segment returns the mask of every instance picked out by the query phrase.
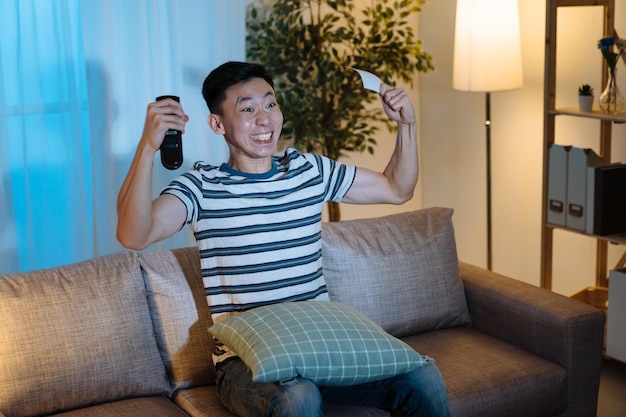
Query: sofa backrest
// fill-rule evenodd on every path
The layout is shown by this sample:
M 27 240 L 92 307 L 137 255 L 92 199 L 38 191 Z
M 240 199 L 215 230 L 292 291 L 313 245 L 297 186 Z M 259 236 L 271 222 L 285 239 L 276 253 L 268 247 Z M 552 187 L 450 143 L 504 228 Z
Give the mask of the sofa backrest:
M 0 410 L 8 417 L 44 415 L 93 404 L 130 397 L 169 394 L 170 390 L 164 366 L 158 351 L 146 296 L 146 291 L 136 254 L 129 252 L 121 252 L 77 264 L 25 273 L 0 276 Z

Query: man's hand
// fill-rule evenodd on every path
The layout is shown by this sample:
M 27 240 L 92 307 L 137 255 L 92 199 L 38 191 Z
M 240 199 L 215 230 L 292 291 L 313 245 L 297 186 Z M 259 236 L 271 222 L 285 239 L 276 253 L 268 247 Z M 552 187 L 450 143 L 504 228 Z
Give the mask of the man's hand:
M 380 95 L 384 111 L 390 119 L 402 124 L 416 124 L 416 115 L 412 104 L 405 90 L 401 88 L 392 87 L 386 84 L 381 83 L 379 96 Z
M 184 112 L 181 105 L 173 99 L 165 99 L 148 104 L 148 107 L 141 141 L 155 152 L 158 150 L 165 137 L 165 133 L 169 130 L 179 130 L 184 134 L 185 126 L 189 118 Z

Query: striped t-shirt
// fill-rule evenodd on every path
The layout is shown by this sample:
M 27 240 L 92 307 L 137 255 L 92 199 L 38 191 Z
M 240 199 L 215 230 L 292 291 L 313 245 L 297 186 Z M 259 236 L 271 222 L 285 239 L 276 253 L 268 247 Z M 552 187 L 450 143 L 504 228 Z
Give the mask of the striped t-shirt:
M 200 255 L 203 282 L 213 321 L 217 322 L 225 317 L 257 306 L 286 301 L 329 300 L 322 271 L 321 248 L 321 215 L 324 201 L 341 201 L 353 183 L 356 169 L 324 157 L 311 154 L 301 154 L 290 148 L 281 157 L 274 157 L 271 170 L 263 174 L 250 174 L 237 171 L 227 165 L 215 166 L 196 163 L 194 169 L 174 179 L 163 191 L 178 197 L 187 207 L 187 218 L 196 238 Z M 220 357 L 213 357 L 216 362 L 235 355 L 232 351 L 218 349 Z

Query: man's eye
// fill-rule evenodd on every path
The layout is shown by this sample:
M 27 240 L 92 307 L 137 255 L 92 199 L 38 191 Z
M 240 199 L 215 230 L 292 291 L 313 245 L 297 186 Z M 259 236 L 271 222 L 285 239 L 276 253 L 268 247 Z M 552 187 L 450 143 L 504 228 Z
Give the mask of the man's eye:
M 254 110 L 251 108 L 245 108 L 241 111 L 246 112 L 251 112 Z

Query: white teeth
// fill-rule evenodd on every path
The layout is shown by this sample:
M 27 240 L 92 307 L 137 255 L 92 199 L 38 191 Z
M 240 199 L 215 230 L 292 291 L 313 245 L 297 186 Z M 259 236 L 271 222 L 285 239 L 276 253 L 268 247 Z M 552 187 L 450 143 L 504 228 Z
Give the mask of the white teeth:
M 270 133 L 258 134 L 254 134 L 250 136 L 252 140 L 257 141 L 266 141 L 271 139 L 271 131 Z

